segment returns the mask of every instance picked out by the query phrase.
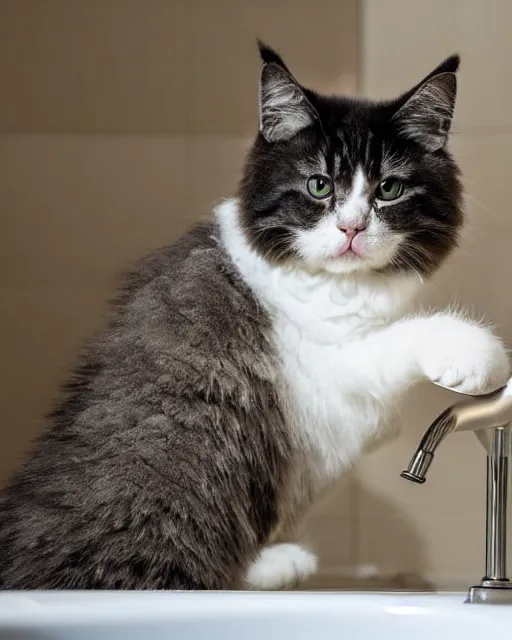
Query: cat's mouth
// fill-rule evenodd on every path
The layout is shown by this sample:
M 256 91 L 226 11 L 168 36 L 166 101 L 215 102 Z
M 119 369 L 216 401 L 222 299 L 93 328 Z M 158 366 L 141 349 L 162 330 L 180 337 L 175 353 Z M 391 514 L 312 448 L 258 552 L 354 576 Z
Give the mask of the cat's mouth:
M 334 256 L 336 258 L 363 258 L 363 256 L 355 251 L 350 246 L 346 248 L 342 248 L 337 251 Z
M 335 252 L 334 257 L 339 258 L 349 257 L 354 258 L 364 258 L 366 252 L 365 241 L 361 232 L 354 237 L 346 239 L 338 248 Z

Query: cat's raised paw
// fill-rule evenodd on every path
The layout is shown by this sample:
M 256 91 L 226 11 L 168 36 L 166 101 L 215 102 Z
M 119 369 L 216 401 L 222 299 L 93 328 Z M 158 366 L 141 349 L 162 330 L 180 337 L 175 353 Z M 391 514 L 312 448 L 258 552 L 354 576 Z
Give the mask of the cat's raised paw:
M 492 332 L 485 328 L 459 318 L 440 314 L 428 319 L 429 327 L 427 339 L 419 345 L 420 364 L 426 377 L 435 383 L 462 393 L 481 394 L 493 391 L 505 384 L 510 374 L 510 362 L 503 344 Z
M 291 587 L 304 580 L 316 572 L 317 566 L 317 557 L 310 552 L 297 544 L 284 543 L 270 546 L 263 548 L 255 562 L 250 566 L 245 579 L 246 586 L 253 590 L 277 590 Z

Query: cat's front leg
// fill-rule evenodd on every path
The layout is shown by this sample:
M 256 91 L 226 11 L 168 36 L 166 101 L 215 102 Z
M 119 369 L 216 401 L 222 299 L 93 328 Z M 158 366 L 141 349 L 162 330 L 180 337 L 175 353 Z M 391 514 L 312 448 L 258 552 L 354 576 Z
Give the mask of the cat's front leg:
M 506 349 L 500 339 L 493 334 L 491 330 L 476 323 L 448 313 L 439 313 L 431 316 L 408 318 L 395 323 L 350 346 L 347 353 L 352 369 L 367 380 L 367 390 L 380 395 L 402 393 L 421 379 L 428 379 L 437 384 L 463 393 L 480 394 L 495 390 L 505 383 L 510 375 L 510 364 Z

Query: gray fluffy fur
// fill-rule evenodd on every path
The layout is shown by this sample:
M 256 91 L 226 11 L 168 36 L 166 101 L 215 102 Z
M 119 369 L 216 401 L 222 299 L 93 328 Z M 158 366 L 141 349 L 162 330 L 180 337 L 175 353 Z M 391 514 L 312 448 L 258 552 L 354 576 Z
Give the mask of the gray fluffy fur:
M 2 496 L 0 503 L 0 587 L 4 589 L 219 589 L 237 587 L 243 573 L 277 524 L 280 492 L 290 459 L 291 449 L 275 389 L 277 366 L 270 336 L 270 320 L 235 271 L 219 240 L 215 225 L 203 225 L 140 264 L 129 278 L 108 330 L 91 344 L 61 406 L 50 417 L 51 426 Z

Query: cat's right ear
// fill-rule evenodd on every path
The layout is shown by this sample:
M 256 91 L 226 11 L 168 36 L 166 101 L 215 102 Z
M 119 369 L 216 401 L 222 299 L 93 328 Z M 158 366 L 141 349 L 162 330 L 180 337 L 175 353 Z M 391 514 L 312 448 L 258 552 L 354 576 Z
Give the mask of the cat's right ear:
M 259 108 L 259 126 L 260 132 L 267 142 L 280 142 L 289 140 L 302 130 L 313 124 L 318 119 L 315 110 L 294 78 L 278 54 L 267 46 L 259 43 L 260 52 L 263 62 L 260 81 Z

